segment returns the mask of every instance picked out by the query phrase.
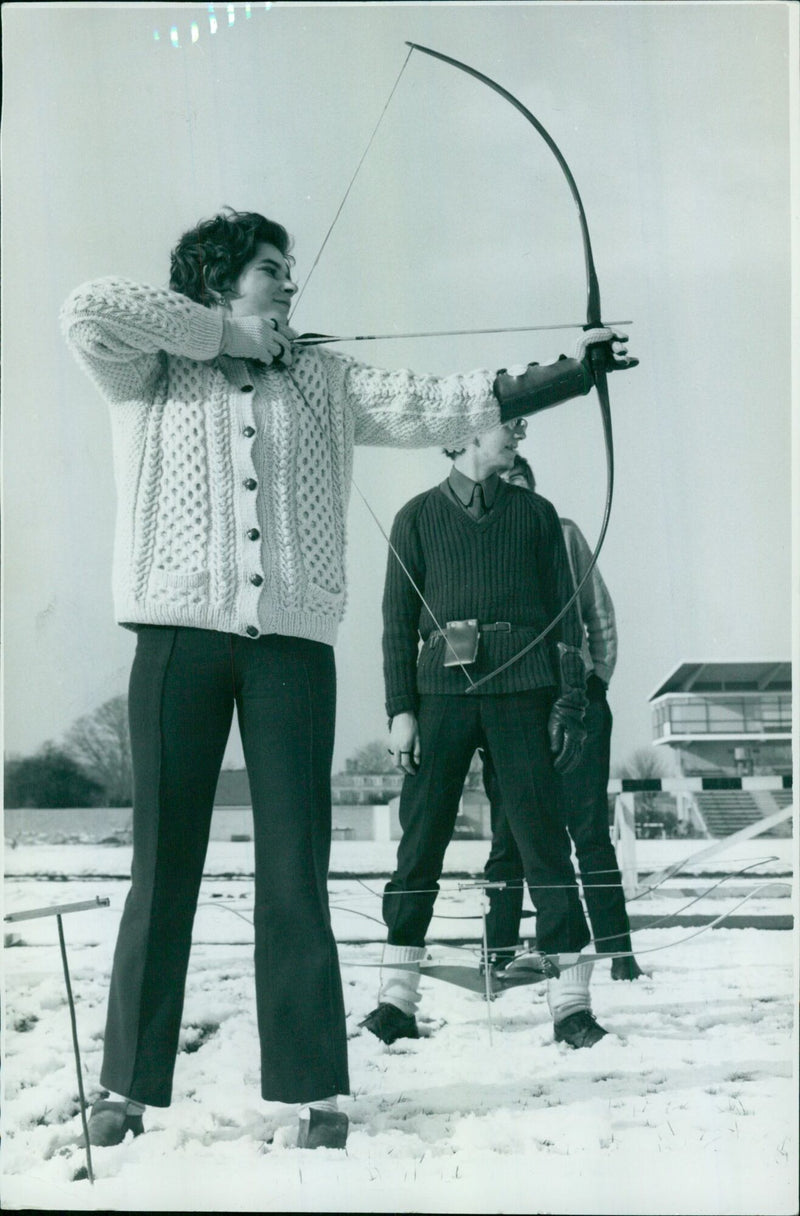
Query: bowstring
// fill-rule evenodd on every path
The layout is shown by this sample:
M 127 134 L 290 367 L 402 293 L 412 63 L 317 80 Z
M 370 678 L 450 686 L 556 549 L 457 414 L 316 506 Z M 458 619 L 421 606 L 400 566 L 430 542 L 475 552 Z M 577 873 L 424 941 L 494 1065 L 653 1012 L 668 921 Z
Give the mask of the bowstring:
M 414 48 L 410 48 L 402 65 L 371 134 L 320 247 L 316 256 L 300 290 L 295 298 L 290 315 L 289 322 L 294 314 L 317 266 L 334 228 L 339 218 L 360 171 L 403 75 Z
M 581 590 L 595 567 L 608 527 L 613 489 L 613 446 L 610 439 L 610 412 L 607 407 L 602 411 L 606 442 L 607 482 L 605 509 L 599 537 L 588 568 L 568 601 L 540 634 L 505 662 L 476 681 L 471 677 L 390 540 L 363 493 L 354 481 L 352 482 L 397 560 L 434 621 L 435 625 L 465 676 L 468 684 L 467 692 L 473 692 L 517 662 L 542 641 L 562 619 L 577 601 Z M 409 49 L 344 194 L 301 288 L 294 300 L 288 321 L 290 322 L 305 292 L 349 196 L 404 73 L 414 49 L 421 49 L 409 42 Z M 538 122 L 534 122 L 554 151 L 574 194 L 577 194 L 569 169 L 548 134 L 542 130 Z M 304 396 L 292 377 L 298 391 Z M 579 214 L 583 205 L 579 203 Z
M 451 643 L 436 616 L 382 525 L 379 519 L 362 491 L 351 475 L 351 483 L 364 503 L 382 535 L 422 603 L 430 615 L 435 625 L 458 665 L 464 674 L 470 686 L 476 686 L 461 659 Z M 301 387 L 292 373 L 290 367 L 284 370 L 300 397 L 309 409 L 311 408 Z
M 317 266 L 354 185 L 369 151 L 386 114 L 413 52 L 414 48 L 410 45 L 408 51 L 381 111 L 344 194 L 301 288 L 294 300 L 289 320 L 294 314 Z M 355 481 L 351 478 L 352 483 L 422 603 L 430 615 L 437 629 L 465 676 L 470 687 L 474 686 L 474 682 L 425 598 L 390 539 L 365 496 Z M 295 387 L 305 402 L 305 396 L 293 376 L 289 373 Z

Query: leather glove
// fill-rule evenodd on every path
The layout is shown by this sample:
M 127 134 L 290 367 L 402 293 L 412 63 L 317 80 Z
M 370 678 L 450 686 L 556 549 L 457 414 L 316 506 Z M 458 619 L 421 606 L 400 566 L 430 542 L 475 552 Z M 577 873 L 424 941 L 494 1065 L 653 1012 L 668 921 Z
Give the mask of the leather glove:
M 292 343 L 290 334 L 280 329 L 277 319 L 252 315 L 244 317 L 224 317 L 223 322 L 223 338 L 220 352 L 235 358 L 241 358 L 265 363 L 272 366 L 289 367 L 292 361 Z
M 558 642 L 560 677 L 560 693 L 551 710 L 548 722 L 548 729 L 551 750 L 554 755 L 554 766 L 559 773 L 566 774 L 573 770 L 579 763 L 586 734 L 583 722 L 587 700 L 585 688 L 586 670 L 580 649 Z

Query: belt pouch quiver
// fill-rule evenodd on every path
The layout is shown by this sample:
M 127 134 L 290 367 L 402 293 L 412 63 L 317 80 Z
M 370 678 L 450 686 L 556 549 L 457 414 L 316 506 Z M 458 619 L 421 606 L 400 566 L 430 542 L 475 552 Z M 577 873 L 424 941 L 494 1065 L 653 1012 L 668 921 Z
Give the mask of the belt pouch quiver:
M 479 638 L 478 619 L 469 620 L 453 621 L 446 622 L 444 633 L 445 646 L 444 661 L 444 667 L 464 666 L 473 664 L 477 657 Z

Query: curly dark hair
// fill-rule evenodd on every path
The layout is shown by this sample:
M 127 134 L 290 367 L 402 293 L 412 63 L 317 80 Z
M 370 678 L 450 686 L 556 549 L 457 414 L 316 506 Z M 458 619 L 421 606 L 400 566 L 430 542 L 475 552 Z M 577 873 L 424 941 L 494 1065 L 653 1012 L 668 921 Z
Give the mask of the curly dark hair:
M 233 293 L 234 286 L 244 267 L 255 255 L 257 247 L 264 242 L 274 245 L 292 266 L 294 260 L 290 254 L 292 239 L 284 227 L 258 213 L 241 212 L 227 206 L 222 212 L 208 220 L 202 221 L 182 236 L 171 253 L 170 270 L 170 288 L 207 307 L 217 304 Z

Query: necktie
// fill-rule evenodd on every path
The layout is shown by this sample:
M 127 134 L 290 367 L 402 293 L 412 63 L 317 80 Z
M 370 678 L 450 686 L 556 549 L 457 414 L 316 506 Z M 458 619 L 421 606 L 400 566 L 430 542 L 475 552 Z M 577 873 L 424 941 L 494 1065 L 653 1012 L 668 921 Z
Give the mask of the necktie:
M 486 514 L 486 509 L 485 505 L 482 484 L 476 483 L 474 487 L 471 501 L 468 509 L 472 517 L 479 520 Z

